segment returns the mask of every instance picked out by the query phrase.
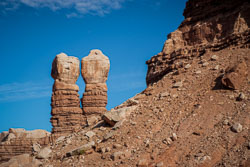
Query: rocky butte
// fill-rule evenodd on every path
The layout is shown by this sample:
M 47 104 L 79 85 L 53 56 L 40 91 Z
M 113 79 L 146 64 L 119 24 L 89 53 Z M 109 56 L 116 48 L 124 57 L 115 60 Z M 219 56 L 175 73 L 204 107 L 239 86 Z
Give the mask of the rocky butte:
M 161 52 L 147 61 L 148 69 L 146 80 L 147 88 L 118 106 L 106 112 L 107 96 L 106 82 L 109 69 L 109 60 L 98 50 L 92 50 L 89 56 L 82 59 L 82 75 L 86 84 L 85 92 L 82 99 L 83 111 L 79 104 L 78 87 L 74 84 L 79 74 L 79 61 L 74 58 L 69 58 L 64 55 L 59 59 L 55 58 L 55 64 L 52 71 L 56 85 L 57 79 L 61 85 L 53 89 L 52 102 L 52 111 L 58 108 L 59 113 L 52 114 L 53 134 L 59 134 L 57 139 L 50 141 L 45 134 L 36 139 L 37 144 L 32 144 L 30 132 L 23 132 L 20 138 L 19 132 L 24 130 L 11 130 L 1 133 L 0 156 L 1 162 L 11 160 L 0 165 L 1 166 L 20 165 L 27 166 L 31 164 L 56 167 L 63 166 L 106 166 L 169 167 L 185 166 L 196 167 L 232 167 L 239 166 L 250 167 L 250 135 L 249 131 L 250 123 L 250 31 L 250 3 L 245 0 L 188 0 L 183 14 L 185 18 L 176 31 L 169 34 Z M 71 107 L 77 111 L 72 113 Z M 84 121 L 79 121 L 82 115 Z

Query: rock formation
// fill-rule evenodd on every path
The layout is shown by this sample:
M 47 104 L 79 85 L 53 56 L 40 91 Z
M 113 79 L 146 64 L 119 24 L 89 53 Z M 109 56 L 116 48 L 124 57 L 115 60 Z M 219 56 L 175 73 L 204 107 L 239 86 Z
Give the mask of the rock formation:
M 97 114 L 101 114 L 105 112 L 106 111 L 107 99 L 107 87 L 106 83 L 110 66 L 110 62 L 108 58 L 99 50 L 91 50 L 90 54 L 86 57 L 83 58 L 81 62 L 82 66 L 81 73 L 85 82 L 86 86 L 85 89 L 85 93 L 83 94 L 82 103 L 83 110 L 86 115 Z
M 250 17 L 249 13 L 250 7 L 249 1 L 245 0 L 238 1 L 234 0 L 223 1 L 211 0 L 206 0 L 202 1 L 198 0 L 191 0 L 186 3 L 186 7 L 184 13 L 185 20 L 181 24 L 177 30 L 169 34 L 162 50 L 158 55 L 154 56 L 146 62 L 148 65 L 148 69 L 146 81 L 148 85 L 158 81 L 166 74 L 184 67 L 183 60 L 196 56 L 200 56 L 209 51 L 218 51 L 228 47 L 235 48 L 249 48 L 250 46 L 249 40 L 250 36 L 250 31 L 249 27 L 250 23 Z
M 57 137 L 74 132 L 80 130 L 83 123 L 83 113 L 80 107 L 80 100 L 78 92 L 80 88 L 75 84 L 78 78 L 80 73 L 79 68 L 79 62 L 78 58 L 74 57 L 62 53 L 57 55 L 54 60 L 52 66 L 51 76 L 53 77 L 55 81 L 53 87 L 53 91 L 51 101 L 51 105 L 52 109 L 51 113 L 52 117 L 51 116 L 51 121 L 53 128 L 52 130 L 53 136 Z
M 0 163 L 8 160 L 12 157 L 18 155 L 27 153 L 30 154 L 32 153 L 32 148 L 33 144 L 39 144 L 40 146 L 44 146 L 50 143 L 50 133 L 44 130 L 39 130 L 27 131 L 24 129 L 15 129 L 11 128 L 8 132 L 2 132 L 0 135 Z

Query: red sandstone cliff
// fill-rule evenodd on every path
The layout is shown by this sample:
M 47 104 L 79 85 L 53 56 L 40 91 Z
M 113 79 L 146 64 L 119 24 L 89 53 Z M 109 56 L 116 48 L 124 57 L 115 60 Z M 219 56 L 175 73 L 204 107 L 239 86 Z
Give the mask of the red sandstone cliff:
M 165 43 L 162 52 L 154 56 L 147 62 L 148 66 L 147 78 L 146 79 L 148 85 L 160 80 L 164 75 L 170 72 L 183 67 L 183 65 L 179 60 L 188 59 L 202 55 L 206 52 L 211 51 L 218 51 L 229 47 L 231 48 L 235 47 L 242 48 L 249 48 L 250 43 L 249 39 L 250 37 L 250 31 L 249 27 L 250 23 L 250 3 L 246 0 L 229 0 L 225 1 L 221 0 L 190 0 L 186 3 L 186 7 L 183 14 L 185 19 L 180 25 L 178 29 L 168 35 L 168 39 Z

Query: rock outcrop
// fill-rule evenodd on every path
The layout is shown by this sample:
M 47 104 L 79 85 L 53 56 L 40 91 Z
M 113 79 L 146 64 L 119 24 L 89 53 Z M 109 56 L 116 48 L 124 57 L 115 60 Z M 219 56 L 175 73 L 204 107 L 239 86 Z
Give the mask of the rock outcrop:
M 80 73 L 79 66 L 79 62 L 78 58 L 74 57 L 62 53 L 57 55 L 54 60 L 52 66 L 51 76 L 53 77 L 55 81 L 53 87 L 53 91 L 51 101 L 51 105 L 52 109 L 51 113 L 52 117 L 51 118 L 51 122 L 53 127 L 52 130 L 53 136 L 57 137 L 59 136 L 66 135 L 79 130 L 84 123 L 83 113 L 80 107 L 80 100 L 78 92 L 80 88 L 75 84 L 78 78 Z
M 85 93 L 83 94 L 82 103 L 83 110 L 86 115 L 97 114 L 102 114 L 106 111 L 107 99 L 107 87 L 106 83 L 110 66 L 110 62 L 108 57 L 103 54 L 100 50 L 91 50 L 90 54 L 86 57 L 83 58 L 81 62 L 82 66 L 81 73 L 85 82 L 86 86 L 85 89 Z
M 198 0 L 190 0 L 186 3 L 186 7 L 183 14 L 185 18 L 177 30 L 169 34 L 162 50 L 159 54 L 154 56 L 146 62 L 148 66 L 148 69 L 146 81 L 148 85 L 158 81 L 166 74 L 172 71 L 175 71 L 185 66 L 184 60 L 203 55 L 204 53 L 212 51 L 213 52 L 221 50 L 225 48 L 250 48 L 250 31 L 249 27 L 250 23 L 250 14 L 249 16 L 250 5 L 249 1 L 245 0 L 238 1 L 236 0 L 221 1 L 213 0 L 206 0 L 202 1 Z
M 2 132 L 0 135 L 1 136 L 0 141 L 0 163 L 6 161 L 7 161 L 12 157 L 17 155 L 26 154 L 31 154 L 32 152 L 32 148 L 33 144 L 39 144 L 40 146 L 44 146 L 50 143 L 50 133 L 44 130 L 39 130 L 27 131 L 24 129 L 15 129 L 11 128 L 8 132 Z
M 18 155 L 13 157 L 7 162 L 1 164 L 1 167 L 37 167 L 42 166 L 42 163 L 38 160 L 33 157 L 32 157 L 28 154 L 20 154 L 22 155 Z

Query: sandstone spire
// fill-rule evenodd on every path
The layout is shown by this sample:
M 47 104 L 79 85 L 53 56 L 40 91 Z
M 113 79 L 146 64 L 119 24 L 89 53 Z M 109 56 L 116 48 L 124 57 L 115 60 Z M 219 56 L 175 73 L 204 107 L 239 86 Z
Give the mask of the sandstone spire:
M 78 78 L 80 73 L 79 68 L 79 62 L 78 58 L 74 57 L 61 53 L 56 56 L 53 62 L 52 67 L 51 75 L 55 81 L 53 87 L 53 92 L 51 100 L 51 105 L 52 109 L 51 113 L 52 117 L 51 118 L 51 122 L 53 127 L 52 132 L 55 137 L 61 136 L 79 130 L 81 127 L 83 115 L 82 114 L 82 110 L 80 107 L 80 101 L 78 93 L 79 87 L 75 84 Z
M 85 89 L 85 93 L 83 95 L 82 102 L 83 110 L 86 115 L 95 114 L 101 114 L 105 112 L 106 111 L 107 99 L 107 87 L 106 83 L 110 67 L 110 63 L 109 58 L 102 53 L 102 51 L 98 50 L 91 50 L 89 55 L 88 56 L 83 58 L 81 62 L 82 65 L 81 72 L 82 75 L 86 85 Z

